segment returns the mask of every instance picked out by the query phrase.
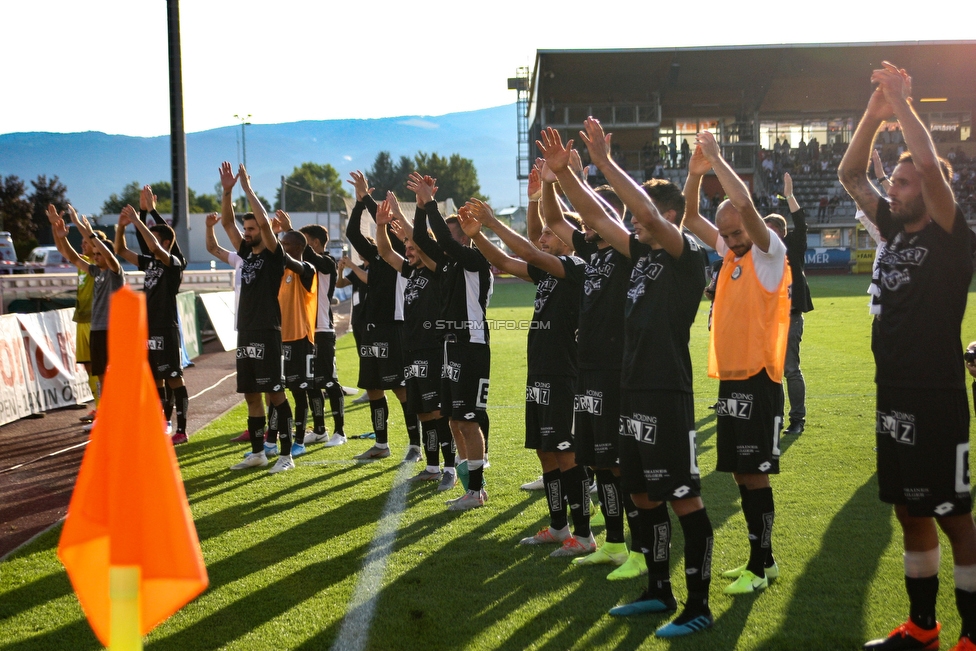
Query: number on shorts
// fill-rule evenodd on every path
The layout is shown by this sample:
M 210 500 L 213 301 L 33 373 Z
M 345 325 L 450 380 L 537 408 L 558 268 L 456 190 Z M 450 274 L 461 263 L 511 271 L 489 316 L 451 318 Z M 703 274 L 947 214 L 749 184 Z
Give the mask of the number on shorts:
M 689 433 L 690 467 L 690 472 L 692 476 L 700 475 L 700 471 L 697 462 L 697 434 L 695 430 L 690 430 Z
M 773 457 L 779 457 L 781 453 L 779 445 L 780 441 L 780 436 L 781 426 L 783 421 L 781 416 L 777 416 L 774 418 L 773 441 L 772 453 Z
M 956 449 L 955 480 L 955 491 L 958 493 L 970 493 L 970 476 L 968 460 L 969 448 L 969 442 L 965 442 L 957 444 Z

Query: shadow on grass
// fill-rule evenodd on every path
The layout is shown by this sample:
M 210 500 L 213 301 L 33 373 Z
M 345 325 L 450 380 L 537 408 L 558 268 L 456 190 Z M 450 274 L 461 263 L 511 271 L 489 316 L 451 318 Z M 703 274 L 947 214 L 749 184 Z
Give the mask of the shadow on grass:
M 51 651 L 57 649 L 77 651 L 97 651 L 103 649 L 85 619 L 81 619 L 57 629 L 14 643 L 7 643 L 0 645 L 1 651 Z M 63 578 L 67 583 L 67 577 Z
M 796 578 L 791 593 L 792 597 L 776 633 L 758 649 L 762 651 L 803 648 L 821 648 L 825 649 L 858 648 L 871 634 L 882 635 L 884 631 L 865 632 L 866 593 L 875 576 L 882 554 L 892 539 L 891 517 L 879 517 L 879 510 L 890 508 L 878 502 L 877 476 L 873 475 L 852 496 L 833 518 L 822 539 L 820 549 L 808 562 L 802 575 Z

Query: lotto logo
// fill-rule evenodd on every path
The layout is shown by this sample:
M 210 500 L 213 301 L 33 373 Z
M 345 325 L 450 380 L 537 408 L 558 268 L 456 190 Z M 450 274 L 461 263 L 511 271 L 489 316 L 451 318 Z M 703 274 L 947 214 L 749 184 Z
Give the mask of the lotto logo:
M 237 359 L 250 359 L 263 360 L 265 357 L 265 348 L 264 344 L 249 344 L 249 345 L 238 347 L 237 352 Z
M 954 508 L 953 504 L 946 502 L 941 504 L 934 508 L 934 512 L 939 516 L 943 516 L 951 512 Z
M 771 463 L 769 462 L 764 462 L 759 465 L 758 469 L 762 472 L 764 472 L 768 471 L 771 467 Z
M 577 395 L 574 400 L 574 410 L 576 411 L 585 412 L 597 416 L 602 415 L 602 398 L 597 396 Z
M 692 491 L 688 486 L 681 486 L 673 492 L 674 497 L 679 498 L 679 499 L 684 497 Z
M 652 444 L 656 444 L 656 424 L 642 421 L 637 419 L 620 417 L 620 435 L 631 436 L 638 441 Z
M 890 415 L 882 412 L 877 412 L 877 433 L 890 435 L 896 442 L 911 445 L 915 445 L 915 424 L 913 415 L 899 412 L 892 412 Z
M 564 442 L 561 442 L 556 446 L 558 450 L 563 451 L 567 450 L 571 447 L 571 443 L 567 441 L 562 441 Z
M 732 398 L 727 398 L 718 400 L 715 413 L 719 416 L 727 416 L 747 420 L 751 419 L 751 414 L 753 403 L 751 400 L 747 400 Z
M 362 345 L 359 349 L 359 354 L 361 358 L 372 358 L 385 359 L 389 357 L 389 344 L 380 342 L 370 345 Z
M 151 336 L 148 341 L 148 350 L 160 351 L 164 350 L 164 337 L 160 336 Z
M 550 405 L 550 389 L 547 388 L 526 386 L 526 403 L 536 403 L 542 405 Z

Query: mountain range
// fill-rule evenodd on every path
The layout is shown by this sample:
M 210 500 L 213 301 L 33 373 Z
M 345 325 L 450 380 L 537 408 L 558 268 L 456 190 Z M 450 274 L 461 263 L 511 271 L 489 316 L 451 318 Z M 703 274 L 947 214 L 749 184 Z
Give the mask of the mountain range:
M 347 119 L 247 125 L 245 137 L 247 165 L 255 191 L 273 202 L 281 177 L 289 175 L 295 167 L 306 161 L 333 165 L 344 179 L 352 171 L 370 169 L 378 152 L 389 151 L 395 161 L 402 155 L 411 156 L 420 151 L 448 156 L 454 153 L 473 160 L 483 192 L 495 207 L 519 205 L 519 186 L 516 176 L 517 137 L 515 105 L 504 106 L 438 116 L 412 116 L 376 119 Z M 26 183 L 39 175 L 58 176 L 74 206 L 82 213 L 99 214 L 104 201 L 132 181 L 147 183 L 170 179 L 170 136 L 135 137 L 97 132 L 65 133 L 32 132 L 0 135 L 0 176 L 16 175 Z M 215 193 L 219 164 L 226 159 L 235 164 L 240 161 L 241 129 L 239 125 L 186 134 L 188 184 L 196 193 Z

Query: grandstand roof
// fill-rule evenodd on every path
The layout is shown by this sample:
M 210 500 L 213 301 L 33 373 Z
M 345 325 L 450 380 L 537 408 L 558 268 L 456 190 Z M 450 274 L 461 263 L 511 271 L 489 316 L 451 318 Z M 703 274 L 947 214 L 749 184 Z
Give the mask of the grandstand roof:
M 532 116 L 539 100 L 560 103 L 610 102 L 646 102 L 658 93 L 664 117 L 714 117 L 758 112 L 766 119 L 777 116 L 794 119 L 802 113 L 815 117 L 862 112 L 871 89 L 870 74 L 885 59 L 907 69 L 913 78 L 913 95 L 917 101 L 923 98 L 947 98 L 946 102 L 930 105 L 932 110 L 943 112 L 970 112 L 976 110 L 976 41 L 912 42 L 780 45 L 613 50 L 538 50 L 532 81 Z

